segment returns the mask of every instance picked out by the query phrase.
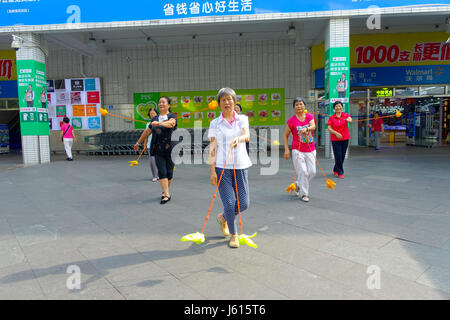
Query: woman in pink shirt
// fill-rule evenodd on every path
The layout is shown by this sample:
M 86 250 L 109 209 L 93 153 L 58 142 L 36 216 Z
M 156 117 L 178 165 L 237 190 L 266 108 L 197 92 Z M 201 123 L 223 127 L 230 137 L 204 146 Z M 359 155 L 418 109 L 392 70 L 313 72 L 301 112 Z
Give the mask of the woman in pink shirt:
M 316 150 L 314 140 L 312 133 L 316 128 L 314 116 L 311 114 L 305 112 L 306 105 L 303 98 L 295 98 L 293 104 L 296 114 L 287 121 L 287 125 L 284 134 L 284 145 L 285 149 L 284 156 L 285 160 L 289 160 L 290 154 L 288 144 L 289 135 L 292 133 L 293 137 L 292 144 L 292 158 L 296 172 L 296 194 L 305 202 L 309 202 L 309 184 L 316 173 L 315 159 L 316 155 Z
M 331 135 L 331 139 L 332 145 L 335 161 L 335 165 L 333 171 L 334 175 L 340 178 L 344 178 L 344 172 L 343 165 L 350 138 L 348 123 L 352 123 L 352 119 L 349 114 L 343 112 L 343 106 L 340 101 L 336 101 L 333 106 L 335 112 L 328 121 L 327 125 Z
M 64 117 L 63 119 L 64 125 L 61 127 L 60 138 L 64 144 L 65 151 L 67 156 L 66 160 L 69 161 L 73 161 L 71 149 L 72 149 L 73 142 L 77 142 L 76 138 L 73 131 L 73 127 L 70 125 L 70 121 L 68 117 Z

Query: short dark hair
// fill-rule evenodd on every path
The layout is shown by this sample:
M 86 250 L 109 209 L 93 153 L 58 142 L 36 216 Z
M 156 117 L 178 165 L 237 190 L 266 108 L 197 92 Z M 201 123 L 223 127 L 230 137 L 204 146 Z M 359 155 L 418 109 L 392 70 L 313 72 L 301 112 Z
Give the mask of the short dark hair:
M 340 101 L 335 101 L 333 105 L 333 109 L 335 109 L 335 107 L 339 104 L 343 107 L 344 107 L 343 103 Z
M 240 112 L 242 112 L 242 108 L 240 104 L 238 103 L 236 103 L 236 106 L 238 106 L 240 110 Z
M 163 98 L 165 98 L 170 106 L 171 102 L 171 101 L 169 97 L 165 96 L 161 96 L 158 100 L 158 102 Z
M 294 109 L 296 103 L 299 102 L 303 102 L 303 103 L 305 106 L 306 108 L 306 103 L 304 99 L 305 98 L 300 97 L 296 97 L 295 99 L 294 97 L 293 103 L 292 107 L 293 106 Z
M 159 115 L 159 113 L 157 109 L 158 108 L 153 107 L 151 108 L 150 108 L 148 112 L 148 116 L 150 117 L 150 113 L 152 110 L 156 112 L 157 115 Z
M 70 121 L 71 120 L 67 117 L 64 117 L 63 120 L 64 123 L 69 123 Z

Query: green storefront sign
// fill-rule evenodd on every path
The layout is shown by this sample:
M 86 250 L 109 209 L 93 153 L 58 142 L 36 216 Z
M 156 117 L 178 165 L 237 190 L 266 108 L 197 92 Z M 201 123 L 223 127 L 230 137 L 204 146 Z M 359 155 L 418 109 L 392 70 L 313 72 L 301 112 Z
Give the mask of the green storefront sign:
M 136 120 L 147 121 L 149 121 L 148 116 L 148 111 L 153 107 L 157 108 L 158 99 L 162 96 L 166 96 L 170 98 L 171 102 L 171 112 L 177 114 L 178 128 L 193 128 L 195 121 L 201 121 L 203 127 L 209 127 L 209 123 L 221 113 L 220 108 L 213 110 L 208 109 L 208 103 L 216 99 L 217 91 L 198 91 L 170 92 L 134 93 L 134 116 Z M 272 126 L 285 124 L 284 99 L 284 88 L 279 88 L 275 89 L 254 89 L 236 90 L 237 99 L 242 108 L 242 114 L 248 115 L 250 126 Z M 135 129 L 145 128 L 145 124 L 141 122 L 135 121 Z
M 18 91 L 20 114 L 21 135 L 36 135 L 38 136 L 49 135 L 49 124 L 46 85 L 46 77 L 45 64 L 32 60 L 17 60 L 17 71 Z
M 329 104 L 329 115 L 334 113 L 332 106 L 337 101 L 343 102 L 344 112 L 349 112 L 350 76 L 350 51 L 348 47 L 340 47 L 336 48 L 329 48 L 325 53 L 325 73 L 326 95 L 326 99 Z

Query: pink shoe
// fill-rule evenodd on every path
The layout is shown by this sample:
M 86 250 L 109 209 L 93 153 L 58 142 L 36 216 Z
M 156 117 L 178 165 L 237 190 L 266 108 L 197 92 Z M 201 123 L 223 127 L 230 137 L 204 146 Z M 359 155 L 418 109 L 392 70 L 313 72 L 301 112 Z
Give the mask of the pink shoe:
M 338 173 L 337 172 L 333 172 L 335 177 L 338 177 Z
M 343 174 L 339 174 L 341 175 L 338 175 L 338 178 L 344 179 L 344 175 Z

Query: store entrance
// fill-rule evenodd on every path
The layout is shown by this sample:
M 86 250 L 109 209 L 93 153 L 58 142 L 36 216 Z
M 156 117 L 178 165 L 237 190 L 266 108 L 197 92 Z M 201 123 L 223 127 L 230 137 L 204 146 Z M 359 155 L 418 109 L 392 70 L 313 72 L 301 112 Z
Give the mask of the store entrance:
M 19 110 L 0 110 L 0 124 L 3 124 L 2 128 L 7 128 L 7 130 L 2 130 L 4 136 L 2 140 L 9 143 L 9 152 L 14 153 L 20 153 L 22 149 L 21 141 L 20 120 Z M 8 132 L 9 137 L 6 136 Z
M 413 98 L 405 99 L 405 116 L 407 125 L 406 128 L 406 144 L 415 146 L 430 147 L 441 145 L 446 142 L 447 135 L 443 128 L 447 128 L 447 123 L 443 120 L 445 119 L 444 112 L 446 103 L 448 106 L 448 98 L 442 97 L 423 97 L 419 98 Z
M 368 104 L 364 104 L 363 101 L 355 100 L 351 102 L 354 111 L 358 110 L 360 120 L 369 118 L 372 119 L 377 112 L 383 118 L 384 126 L 384 135 L 381 136 L 381 147 L 393 147 L 401 145 L 405 145 L 425 147 L 431 147 L 440 145 L 450 143 L 449 131 L 450 111 L 450 99 L 447 97 L 434 97 L 430 97 L 382 98 L 371 98 Z M 374 134 L 371 128 L 367 127 L 370 121 L 358 121 L 358 145 L 374 146 Z M 395 117 L 396 110 L 401 112 L 403 116 L 399 118 Z M 367 105 L 369 109 L 367 112 Z

